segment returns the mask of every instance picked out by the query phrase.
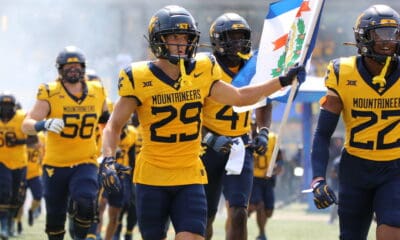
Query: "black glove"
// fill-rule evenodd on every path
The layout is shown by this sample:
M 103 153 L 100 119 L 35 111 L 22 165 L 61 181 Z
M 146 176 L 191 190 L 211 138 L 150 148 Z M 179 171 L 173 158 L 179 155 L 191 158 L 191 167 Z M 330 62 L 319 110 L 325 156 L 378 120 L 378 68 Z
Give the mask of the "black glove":
M 6 146 L 9 147 L 13 147 L 17 145 L 16 142 L 17 144 L 17 139 L 15 135 L 16 134 L 10 134 L 6 133 L 5 138 Z
M 5 136 L 5 140 L 7 148 L 8 147 L 13 147 L 19 145 L 26 144 L 26 139 L 17 139 L 15 133 L 11 132 L 7 132 Z
M 122 150 L 121 149 L 117 149 L 116 152 L 116 159 L 119 159 L 123 157 Z
M 99 170 L 101 183 L 104 189 L 109 193 L 115 193 L 120 191 L 121 189 L 121 183 L 118 174 L 116 166 L 116 162 L 114 158 L 115 157 L 104 157 L 101 164 L 100 163 L 100 168 Z
M 114 165 L 118 175 L 120 176 L 125 175 L 130 175 L 131 171 L 132 168 L 128 166 L 125 166 L 121 164 L 117 163 L 114 164 L 116 165 Z
M 233 144 L 232 138 L 227 136 L 217 135 L 214 134 L 210 132 L 207 132 L 204 137 L 202 141 L 204 143 L 209 147 L 213 148 L 216 152 L 225 153 L 223 154 L 229 153 Z
M 304 82 L 305 80 L 305 76 L 306 74 L 304 66 L 297 64 L 290 68 L 289 68 L 288 72 L 284 75 L 279 77 L 279 80 L 282 87 L 284 87 L 292 84 L 296 77 L 297 75 L 297 78 L 300 84 Z
M 255 152 L 260 155 L 264 155 L 265 154 L 267 150 L 268 140 L 269 140 L 268 135 L 269 132 L 267 128 L 265 128 L 265 127 L 261 129 L 258 134 L 255 138 L 254 140 L 253 147 Z
M 333 190 L 327 185 L 325 180 L 320 180 L 315 183 L 312 185 L 314 197 L 314 202 L 315 206 L 319 209 L 323 209 L 328 207 L 334 203 L 337 204 L 337 199 Z

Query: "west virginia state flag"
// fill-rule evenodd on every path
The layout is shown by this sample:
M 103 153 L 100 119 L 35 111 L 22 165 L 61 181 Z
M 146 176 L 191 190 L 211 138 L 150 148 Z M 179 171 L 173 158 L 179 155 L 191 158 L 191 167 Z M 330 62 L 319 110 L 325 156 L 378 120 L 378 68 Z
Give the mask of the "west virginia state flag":
M 237 75 L 232 82 L 234 86 L 238 87 L 260 83 L 284 74 L 288 68 L 296 63 L 305 64 L 311 56 L 315 43 L 319 26 L 319 22 L 324 2 L 324 0 L 281 0 L 270 4 L 268 13 L 264 21 L 263 31 L 261 37 L 259 50 L 254 53 L 252 57 L 241 71 Z M 278 100 L 283 102 L 287 101 L 291 86 L 288 86 L 270 96 L 269 100 Z M 234 107 L 235 111 L 242 112 L 266 105 L 267 101 L 263 100 L 254 105 L 242 107 Z

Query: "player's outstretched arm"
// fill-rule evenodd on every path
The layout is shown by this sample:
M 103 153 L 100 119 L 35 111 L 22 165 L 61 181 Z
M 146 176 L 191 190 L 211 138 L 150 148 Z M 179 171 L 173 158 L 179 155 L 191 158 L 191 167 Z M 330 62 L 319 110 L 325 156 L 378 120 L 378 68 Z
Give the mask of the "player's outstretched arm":
M 263 83 L 255 85 L 248 86 L 240 88 L 236 88 L 229 84 L 222 81 L 217 81 L 213 86 L 211 90 L 210 97 L 214 100 L 223 104 L 235 106 L 245 106 L 253 104 L 270 95 L 283 87 L 290 85 L 297 77 L 301 84 L 305 79 L 305 71 L 304 66 L 295 66 L 289 69 L 289 70 L 286 74 L 267 81 Z

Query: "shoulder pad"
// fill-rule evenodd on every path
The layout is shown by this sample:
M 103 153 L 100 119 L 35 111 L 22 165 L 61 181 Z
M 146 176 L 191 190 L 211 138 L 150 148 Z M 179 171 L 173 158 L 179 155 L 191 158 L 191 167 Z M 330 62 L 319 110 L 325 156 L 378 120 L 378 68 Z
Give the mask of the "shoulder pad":
M 353 74 L 354 70 L 355 68 L 356 70 L 356 61 L 357 57 L 355 56 L 351 56 L 353 57 L 345 57 L 333 60 L 333 65 L 335 73 L 338 77 L 339 73 L 339 70 L 341 75 Z
M 196 61 L 203 61 L 207 59 L 211 62 L 212 65 L 215 65 L 216 61 L 215 56 L 208 52 L 202 52 L 197 54 L 196 55 Z
M 53 82 L 45 83 L 40 85 L 39 88 L 37 95 L 38 98 L 41 99 L 51 97 L 60 93 L 61 89 L 61 84 L 59 81 L 55 81 Z
M 94 87 L 96 88 L 100 88 L 104 89 L 104 86 L 102 82 L 98 81 L 86 81 L 86 83 L 89 87 L 89 85 Z
M 136 62 L 132 63 L 128 66 L 123 69 L 124 74 L 125 73 L 129 80 L 132 84 L 134 87 L 133 69 L 136 73 L 138 71 L 145 70 L 147 70 L 146 69 L 148 62 L 149 61 L 139 61 L 141 62 Z

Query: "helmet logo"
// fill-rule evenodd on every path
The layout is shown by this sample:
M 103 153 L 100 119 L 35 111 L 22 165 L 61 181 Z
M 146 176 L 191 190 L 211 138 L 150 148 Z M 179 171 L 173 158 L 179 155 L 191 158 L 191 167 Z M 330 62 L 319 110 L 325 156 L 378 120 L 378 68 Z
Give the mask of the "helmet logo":
M 231 25 L 233 26 L 231 27 L 233 30 L 240 29 L 244 29 L 246 26 L 242 23 L 236 23 Z
M 189 24 L 187 23 L 180 23 L 176 25 L 178 26 L 177 27 L 180 29 L 189 29 Z
M 381 19 L 380 24 L 386 25 L 388 26 L 392 26 L 396 27 L 397 25 L 397 23 L 395 19 Z
M 68 58 L 66 62 L 69 63 L 74 63 L 78 62 L 79 63 L 80 62 L 78 58 L 76 57 L 72 57 Z
M 8 102 L 13 103 L 13 99 L 10 97 L 6 96 L 3 98 L 3 102 Z

